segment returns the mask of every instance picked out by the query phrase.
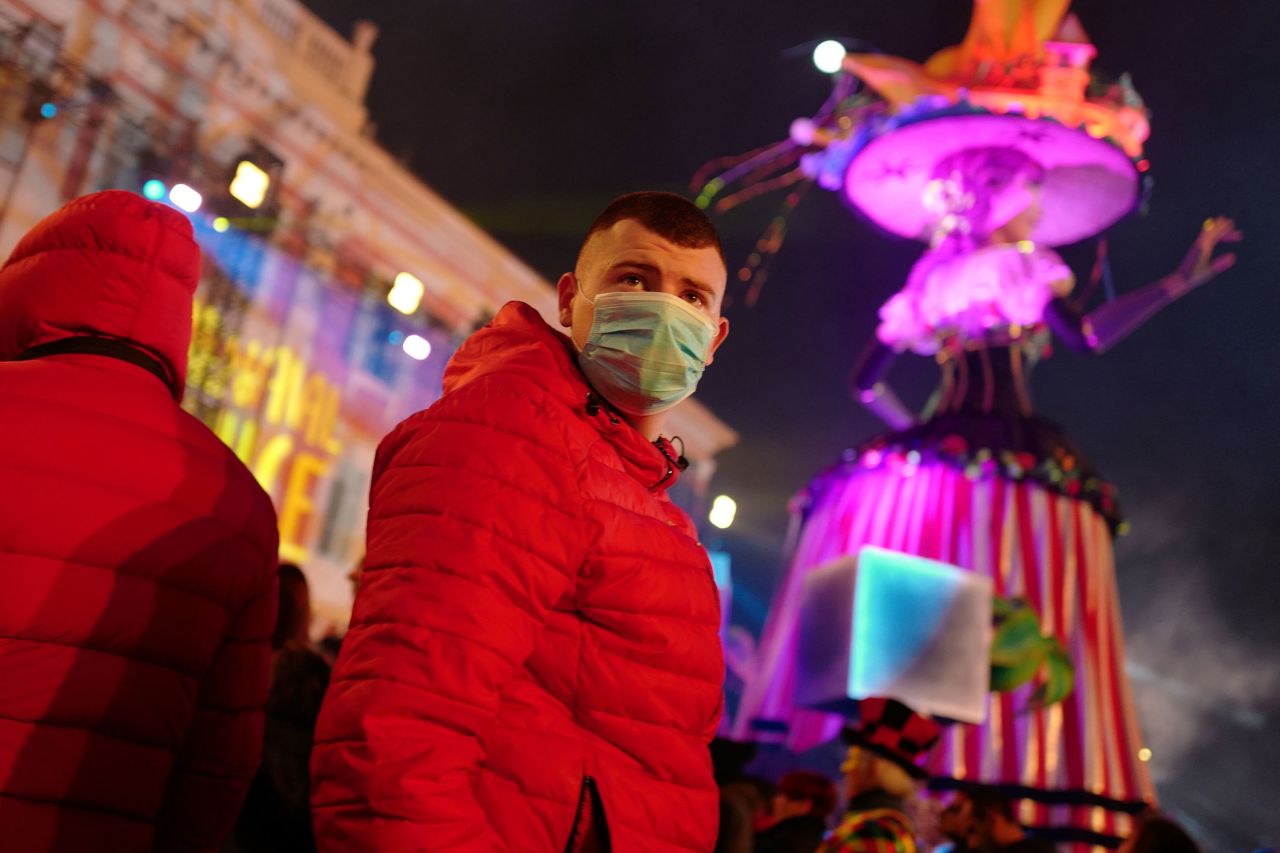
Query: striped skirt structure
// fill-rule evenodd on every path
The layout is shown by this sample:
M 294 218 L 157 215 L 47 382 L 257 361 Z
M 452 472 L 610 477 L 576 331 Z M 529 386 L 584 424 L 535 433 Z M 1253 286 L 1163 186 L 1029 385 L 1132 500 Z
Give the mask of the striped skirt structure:
M 1021 819 L 1030 825 L 1058 830 L 1050 834 L 1063 841 L 1108 842 L 1129 832 L 1129 813 L 1154 800 L 1154 790 L 1139 751 L 1143 747 L 1124 665 L 1125 657 L 1109 525 L 1091 505 L 1029 480 L 1018 481 L 995 475 L 972 476 L 949 464 L 934 462 L 841 467 L 815 480 L 793 562 L 774 601 L 761 639 L 756 675 L 747 685 L 732 730 L 735 738 L 760 740 L 762 731 L 784 732 L 788 746 L 799 753 L 826 741 L 839 732 L 840 718 L 793 707 L 797 618 L 803 581 L 809 570 L 870 544 L 942 561 L 992 577 L 996 595 L 1026 598 L 1039 613 L 1043 629 L 1060 637 L 1076 666 L 1076 689 L 1063 703 L 1046 709 L 1028 710 L 1029 688 L 989 696 L 986 723 L 949 725 L 930 757 L 931 787 L 941 789 L 975 783 L 1002 785 L 1021 800 Z

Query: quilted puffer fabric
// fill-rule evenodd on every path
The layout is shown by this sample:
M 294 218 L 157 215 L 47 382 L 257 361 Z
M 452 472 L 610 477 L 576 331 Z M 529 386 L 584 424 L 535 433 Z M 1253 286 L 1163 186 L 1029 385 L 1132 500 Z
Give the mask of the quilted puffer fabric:
M 574 360 L 570 342 L 525 305 L 512 302 L 458 351 L 446 371 L 446 394 L 435 405 L 405 421 L 383 441 L 376 458 L 362 586 L 319 721 L 313 757 L 313 817 L 323 850 L 559 851 L 573 848 L 575 820 L 597 795 L 614 851 L 710 851 L 714 845 L 719 805 L 707 748 L 719 718 L 723 665 L 718 637 L 719 603 L 708 560 L 689 520 L 665 494 L 677 474 L 665 439 L 656 446 L 596 401 Z
M 229 829 L 258 761 L 275 609 L 275 516 L 268 498 L 229 450 L 175 402 L 173 390 L 144 367 L 107 355 L 78 353 L 9 362 L 30 347 L 69 338 L 100 337 L 161 359 L 169 376 L 183 375 L 199 256 L 188 222 L 177 212 L 126 193 L 112 192 L 81 198 L 36 226 L 0 272 L 0 496 L 0 839 L 0 849 L 28 851 L 217 850 Z

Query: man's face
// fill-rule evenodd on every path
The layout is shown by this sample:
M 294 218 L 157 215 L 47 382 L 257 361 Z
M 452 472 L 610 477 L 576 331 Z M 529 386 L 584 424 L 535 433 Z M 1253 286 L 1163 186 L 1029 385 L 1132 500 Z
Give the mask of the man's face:
M 563 274 L 558 284 L 559 320 L 568 329 L 579 349 L 586 344 L 594 314 L 593 300 L 604 292 L 663 292 L 679 297 L 706 315 L 717 328 L 707 359 L 708 364 L 728 333 L 728 321 L 719 315 L 727 283 L 727 272 L 718 252 L 713 247 L 691 248 L 675 245 L 633 219 L 624 219 L 591 237 L 584 248 L 575 272 Z
M 876 788 L 877 782 L 873 754 L 856 746 L 850 746 L 845 759 L 840 768 L 845 777 L 846 795 L 851 798 Z
M 812 811 L 814 803 L 805 799 L 793 799 L 782 793 L 778 793 L 773 796 L 771 807 L 771 817 L 775 822 L 806 814 Z

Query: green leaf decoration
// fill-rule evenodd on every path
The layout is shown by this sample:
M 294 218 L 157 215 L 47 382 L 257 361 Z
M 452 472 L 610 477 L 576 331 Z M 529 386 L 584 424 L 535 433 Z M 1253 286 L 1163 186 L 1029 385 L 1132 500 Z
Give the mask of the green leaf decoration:
M 1038 685 L 1031 698 L 1031 706 L 1036 707 L 1046 707 L 1063 701 L 1074 689 L 1075 673 L 1074 666 L 1066 651 L 1056 638 L 1046 638 L 1047 648 L 1044 667 L 1045 673 L 1043 681 Z
M 1056 637 L 1042 634 L 1038 613 L 1023 600 L 993 597 L 993 610 L 995 629 L 991 650 L 990 688 L 993 692 L 1008 692 L 1040 678 L 1026 710 L 1049 706 L 1061 701 L 1073 691 L 1075 677 L 1074 666 L 1064 647 Z
M 1029 682 L 1034 678 L 1041 667 L 1042 661 L 1035 657 L 1030 657 L 1011 666 L 997 665 L 992 665 L 990 674 L 991 682 L 990 689 L 995 692 L 1009 692 Z
M 1008 599 L 997 596 L 993 596 L 993 613 L 994 621 L 998 624 L 1005 620 L 1017 610 L 1027 606 L 1025 601 L 1021 599 Z
M 1030 607 L 1023 607 L 1014 610 L 1002 621 L 998 624 L 991 647 L 991 662 L 1003 666 L 1015 666 L 1032 658 L 1039 660 L 1041 653 L 1041 627 L 1036 613 Z

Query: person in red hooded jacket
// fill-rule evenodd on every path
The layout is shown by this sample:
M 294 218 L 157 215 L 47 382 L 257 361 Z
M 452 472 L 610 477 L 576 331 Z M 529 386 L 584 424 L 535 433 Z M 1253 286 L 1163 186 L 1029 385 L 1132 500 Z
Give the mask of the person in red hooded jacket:
M 275 603 L 276 528 L 273 506 L 246 469 L 211 432 L 180 408 L 200 257 L 189 222 L 179 212 L 129 193 L 112 190 L 76 199 L 26 233 L 0 272 L 0 678 L 0 849 L 19 851 L 215 851 L 229 831 L 259 759 Z
M 715 843 L 718 806 L 708 747 L 719 719 L 722 691 L 718 596 L 708 560 L 690 520 L 666 495 L 682 468 L 680 456 L 662 433 L 664 413 L 690 393 L 729 329 L 720 312 L 727 276 L 718 237 L 703 213 L 678 195 L 641 192 L 615 200 L 591 226 L 574 270 L 559 279 L 559 321 L 571 334 L 555 332 L 530 306 L 512 302 L 462 346 L 447 366 L 443 399 L 402 423 L 383 441 L 376 456 L 363 575 L 353 615 L 319 719 L 312 759 L 312 809 L 319 848 L 337 851 L 710 851 Z

